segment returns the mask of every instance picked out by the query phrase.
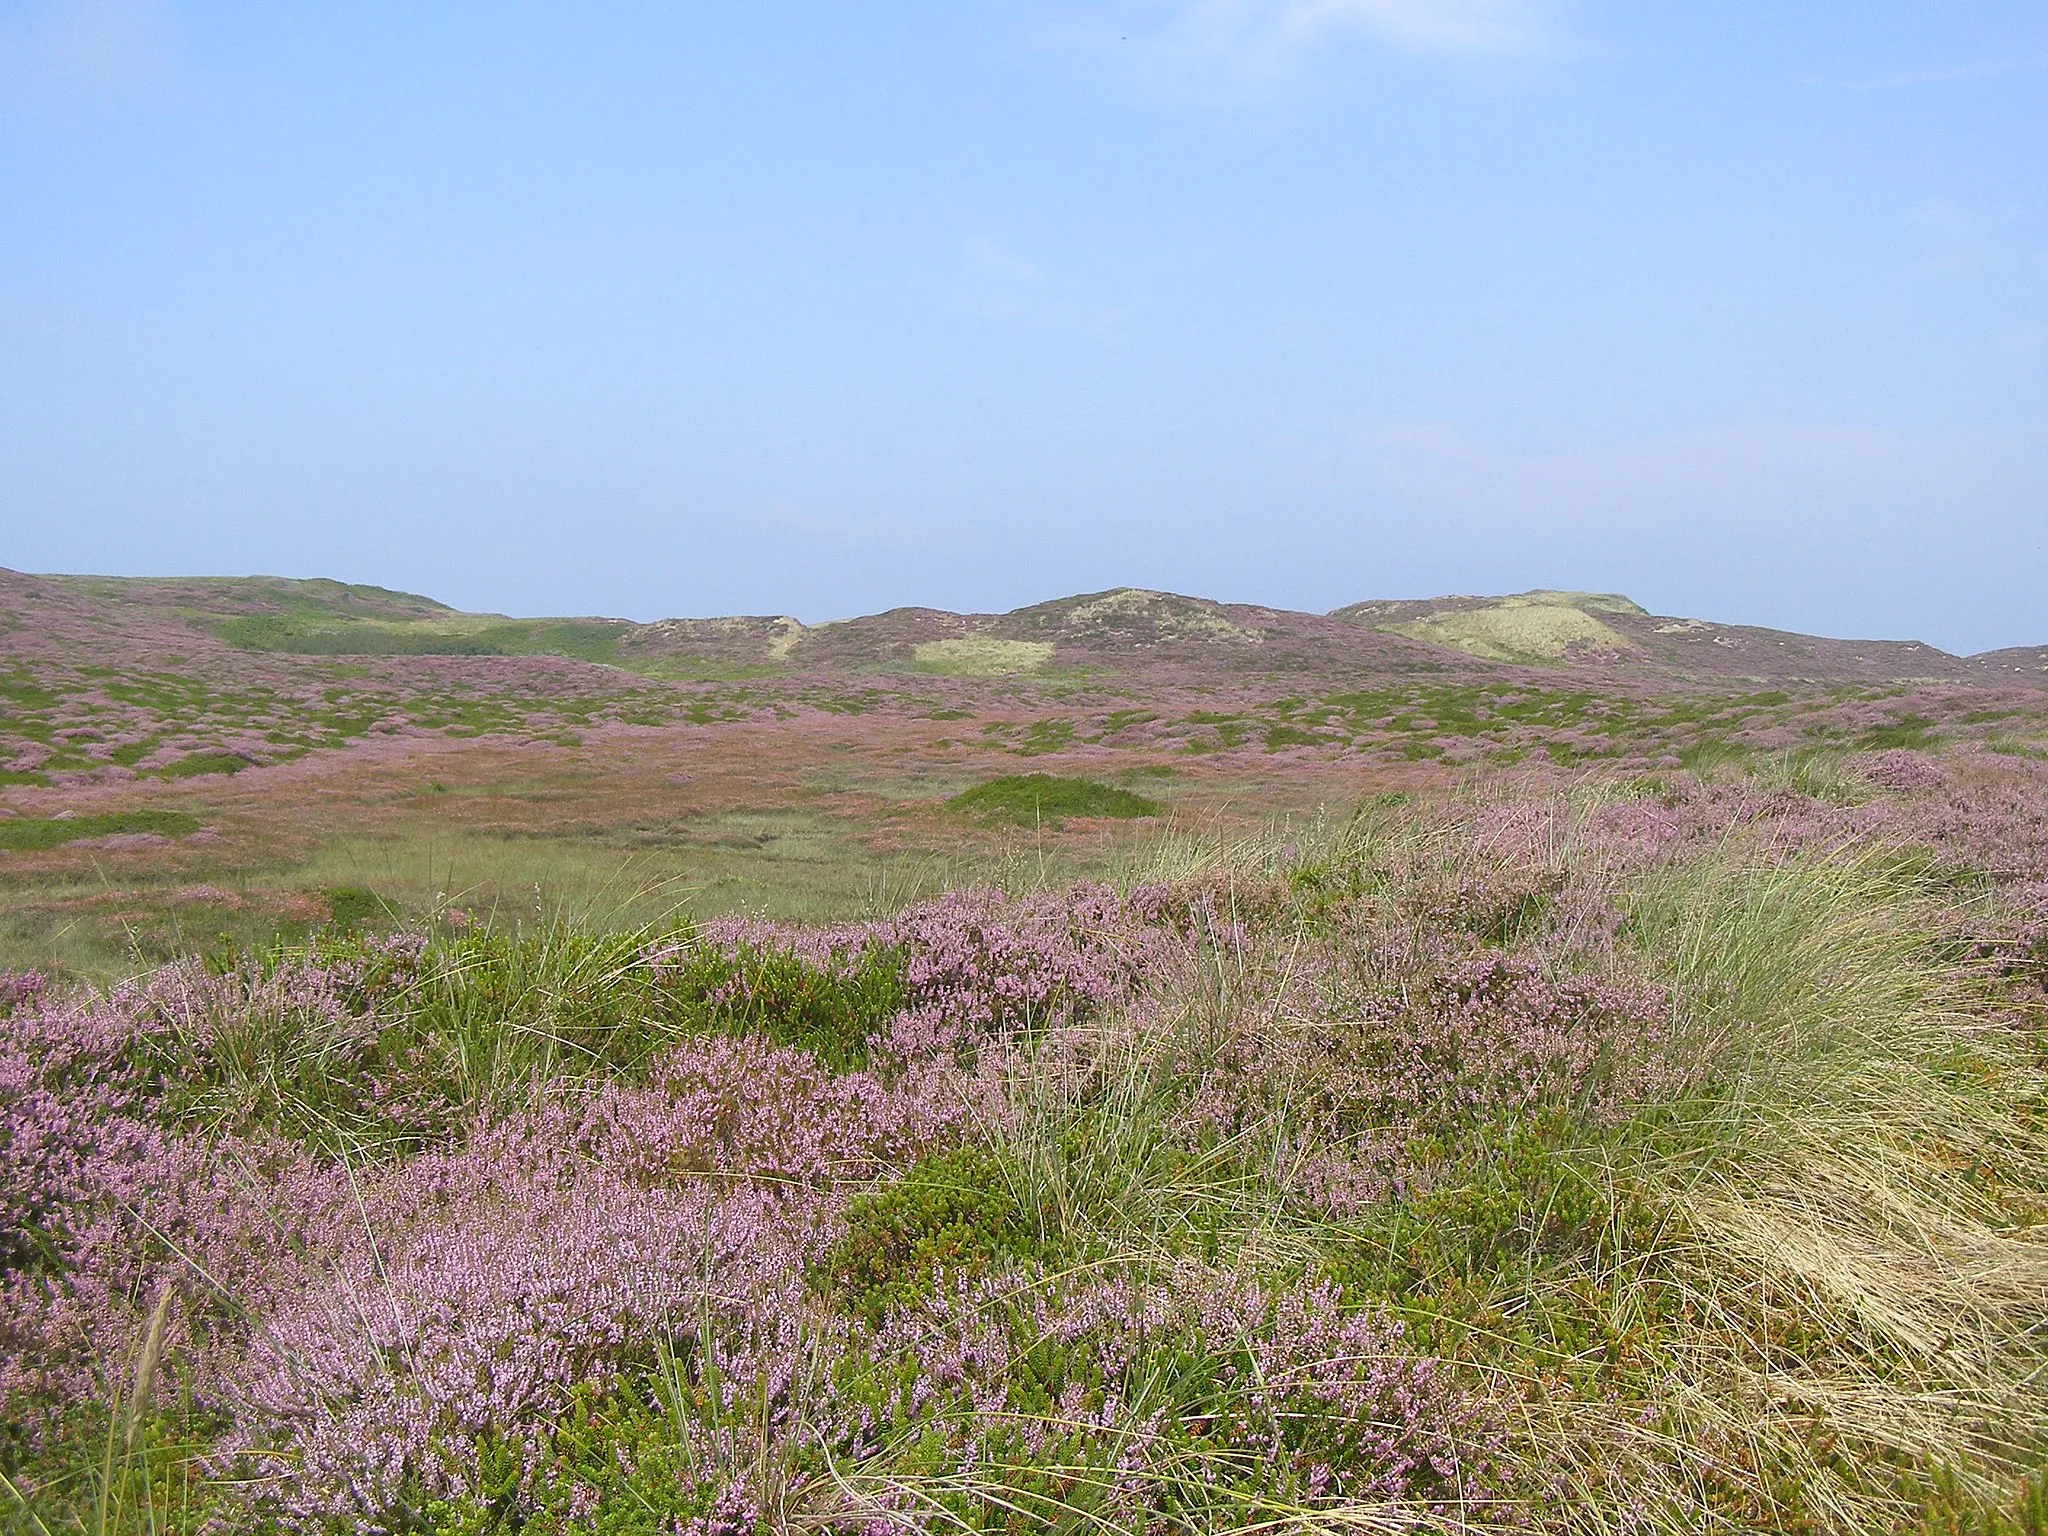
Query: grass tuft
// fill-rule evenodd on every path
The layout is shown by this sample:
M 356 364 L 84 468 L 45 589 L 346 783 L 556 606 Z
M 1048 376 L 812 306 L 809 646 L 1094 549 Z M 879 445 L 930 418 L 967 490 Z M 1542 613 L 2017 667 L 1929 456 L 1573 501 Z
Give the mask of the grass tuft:
M 1131 819 L 1159 816 L 1165 807 L 1132 791 L 1084 779 L 1039 774 L 1002 776 L 961 792 L 946 803 L 950 809 L 1025 826 L 1044 824 L 1058 826 L 1066 816 Z

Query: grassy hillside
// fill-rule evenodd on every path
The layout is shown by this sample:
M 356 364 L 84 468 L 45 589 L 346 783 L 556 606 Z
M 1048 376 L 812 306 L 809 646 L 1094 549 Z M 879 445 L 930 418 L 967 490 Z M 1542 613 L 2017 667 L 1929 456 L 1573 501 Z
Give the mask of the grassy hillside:
M 1084 668 L 1123 671 L 1192 660 L 1228 676 L 1347 667 L 1383 675 L 1444 668 L 1446 658 L 1540 668 L 1591 664 L 1604 676 L 1669 679 L 2039 681 L 2017 652 L 1961 659 L 1917 643 L 1846 641 L 1654 616 L 1622 595 L 1541 590 L 1507 596 L 1365 601 L 1319 616 L 1130 588 L 1065 598 L 991 616 L 908 608 L 811 629 L 789 617 L 670 618 L 649 624 L 606 618 L 524 618 L 459 612 L 431 599 L 371 586 L 279 578 L 119 578 L 64 576 L 45 579 L 95 606 L 208 632 L 241 651 L 304 656 L 557 656 L 679 679 L 771 675 L 797 670 L 913 670 L 946 675 L 1002 676 Z

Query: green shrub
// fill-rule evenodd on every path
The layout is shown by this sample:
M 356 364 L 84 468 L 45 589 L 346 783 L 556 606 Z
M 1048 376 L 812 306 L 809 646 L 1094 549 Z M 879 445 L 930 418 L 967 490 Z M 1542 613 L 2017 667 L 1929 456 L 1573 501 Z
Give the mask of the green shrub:
M 393 908 L 368 888 L 345 886 L 328 888 L 322 893 L 329 908 L 330 922 L 336 928 L 350 930 L 391 915 Z
M 629 1376 L 608 1394 L 583 1383 L 571 1391 L 561 1418 L 537 1450 L 493 1437 L 480 1446 L 469 1495 L 427 1505 L 425 1528 L 444 1536 L 498 1536 L 515 1531 L 527 1536 L 660 1536 L 682 1530 L 704 1530 L 717 1490 L 703 1481 L 678 1423 L 688 1405 L 665 1401 L 661 1383 L 635 1383 Z M 535 1508 L 513 1514 L 514 1494 L 524 1481 Z
M 962 1149 L 925 1158 L 914 1165 L 899 1182 L 855 1198 L 848 1207 L 848 1230 L 820 1265 L 820 1279 L 855 1313 L 875 1322 L 894 1307 L 930 1293 L 938 1275 L 985 1269 L 1002 1260 L 1032 1257 L 1037 1244 L 1000 1166 L 985 1151 Z
M 853 1068 L 864 1062 L 866 1040 L 906 1005 L 900 952 L 874 944 L 822 968 L 788 952 L 742 946 L 732 953 L 699 947 L 669 983 L 674 1001 L 691 1026 L 761 1034 L 782 1045 L 809 1050 L 835 1069 Z
M 947 802 L 949 808 L 1023 825 L 1048 824 L 1057 826 L 1065 816 L 1132 819 L 1157 816 L 1165 807 L 1129 790 L 1086 780 L 1043 774 L 1005 775 L 960 793 Z
M 2021 1479 L 2003 1507 L 1987 1503 L 1981 1496 L 1972 1493 L 1950 1467 L 1941 1467 L 1929 1480 L 1912 1479 L 1914 1490 L 1921 1493 L 1924 1501 L 1919 1521 L 1912 1529 L 1911 1536 L 2048 1536 L 2048 1473 L 2037 1472 Z

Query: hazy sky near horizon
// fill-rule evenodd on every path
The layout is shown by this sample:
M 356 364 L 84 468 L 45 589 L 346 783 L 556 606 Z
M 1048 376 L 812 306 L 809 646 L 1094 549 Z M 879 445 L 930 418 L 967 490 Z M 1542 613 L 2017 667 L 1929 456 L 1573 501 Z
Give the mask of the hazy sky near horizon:
M 2048 10 L 2033 2 L 1628 5 L 1536 0 L 1033 0 L 933 3 L 227 5 L 170 0 L 0 0 L 0 566 L 55 571 L 336 575 L 513 613 L 854 615 L 908 602 L 986 611 L 1124 583 L 1314 610 L 1364 598 L 1557 586 L 1625 592 L 1654 609 L 1829 633 L 1923 638 L 1959 651 L 2048 641 Z

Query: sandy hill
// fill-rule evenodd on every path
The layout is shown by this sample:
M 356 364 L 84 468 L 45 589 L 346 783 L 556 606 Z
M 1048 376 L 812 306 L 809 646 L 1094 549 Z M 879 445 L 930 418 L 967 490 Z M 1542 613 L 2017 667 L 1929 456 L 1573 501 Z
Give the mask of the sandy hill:
M 2048 645 L 1959 657 L 1919 642 L 1835 639 L 1649 612 L 1621 595 L 1541 590 L 1511 595 L 1363 601 L 1320 615 L 1127 587 L 1063 598 L 999 614 L 963 614 L 918 606 L 810 627 L 787 615 L 675 618 L 649 623 L 594 617 L 523 618 L 461 612 L 427 597 L 370 586 L 279 578 L 114 578 L 0 573 L 0 653 L 116 665 L 144 656 L 177 667 L 215 656 L 547 656 L 605 665 L 659 678 L 888 673 L 1015 677 L 1137 672 L 1220 677 L 1482 675 L 1505 667 L 1646 683 L 1902 683 L 1936 681 L 2048 687 Z

